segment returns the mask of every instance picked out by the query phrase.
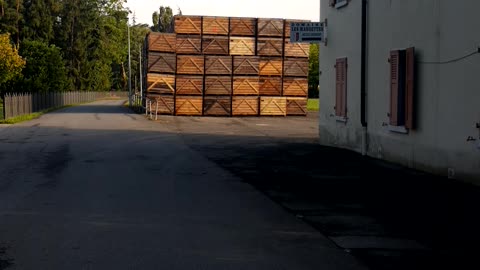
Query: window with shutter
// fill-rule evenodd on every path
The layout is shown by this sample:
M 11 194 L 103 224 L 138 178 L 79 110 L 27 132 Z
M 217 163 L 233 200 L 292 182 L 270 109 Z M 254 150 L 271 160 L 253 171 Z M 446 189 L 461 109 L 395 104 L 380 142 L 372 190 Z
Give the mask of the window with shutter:
M 335 111 L 335 115 L 341 117 L 347 117 L 347 58 L 339 58 L 336 61 L 335 69 L 336 67 L 336 96 Z
M 395 50 L 390 52 L 390 109 L 389 116 L 390 120 L 389 122 L 390 126 L 404 127 L 408 129 L 414 129 L 414 96 L 415 74 L 415 52 L 414 48 L 409 48 L 405 50 Z

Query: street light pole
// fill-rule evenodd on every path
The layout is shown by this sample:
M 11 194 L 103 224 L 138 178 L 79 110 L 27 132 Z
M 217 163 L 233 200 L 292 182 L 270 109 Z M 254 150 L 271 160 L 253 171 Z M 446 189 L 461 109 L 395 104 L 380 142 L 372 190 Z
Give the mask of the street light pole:
M 132 91 L 131 72 L 131 47 L 130 36 L 130 32 L 129 17 L 128 19 L 127 27 L 128 29 L 128 70 L 128 80 L 129 98 L 129 105 L 132 106 Z
M 140 93 L 140 97 L 142 101 L 142 105 L 143 103 L 143 77 L 142 60 L 142 48 L 140 45 L 139 62 L 139 77 Z

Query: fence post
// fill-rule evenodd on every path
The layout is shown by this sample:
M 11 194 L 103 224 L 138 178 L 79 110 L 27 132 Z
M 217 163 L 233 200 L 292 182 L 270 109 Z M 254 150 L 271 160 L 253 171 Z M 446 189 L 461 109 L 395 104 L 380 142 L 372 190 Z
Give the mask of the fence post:
M 3 102 L 4 100 L 4 119 L 8 119 L 10 115 L 10 111 L 9 111 L 11 106 L 10 105 L 10 98 L 9 94 L 5 94 L 4 97 Z

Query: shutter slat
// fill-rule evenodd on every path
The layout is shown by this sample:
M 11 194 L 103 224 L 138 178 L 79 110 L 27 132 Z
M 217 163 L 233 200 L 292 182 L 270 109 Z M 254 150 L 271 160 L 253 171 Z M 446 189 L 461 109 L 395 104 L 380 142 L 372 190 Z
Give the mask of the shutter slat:
M 399 66 L 399 51 L 395 50 L 390 52 L 390 82 L 391 86 L 390 97 L 390 115 L 389 113 L 390 121 L 390 125 L 394 126 L 398 126 L 398 104 L 399 84 L 399 80 L 398 82 L 399 74 L 398 70 Z
M 336 60 L 336 100 L 335 113 L 337 116 L 346 117 L 347 102 L 347 58 L 340 58 Z

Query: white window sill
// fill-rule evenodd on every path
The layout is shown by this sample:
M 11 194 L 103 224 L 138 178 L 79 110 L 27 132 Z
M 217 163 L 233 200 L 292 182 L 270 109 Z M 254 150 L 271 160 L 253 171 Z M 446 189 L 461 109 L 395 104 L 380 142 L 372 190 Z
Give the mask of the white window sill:
M 336 4 L 335 3 L 335 8 L 338 9 L 347 5 L 348 5 L 348 0 L 347 1 L 343 1 Z
M 339 116 L 335 116 L 334 119 L 338 122 L 346 123 L 348 120 L 348 118 L 347 117 Z
M 405 126 L 396 126 L 388 125 L 388 130 L 391 132 L 403 134 L 407 134 L 409 133 L 408 129 L 405 128 Z

